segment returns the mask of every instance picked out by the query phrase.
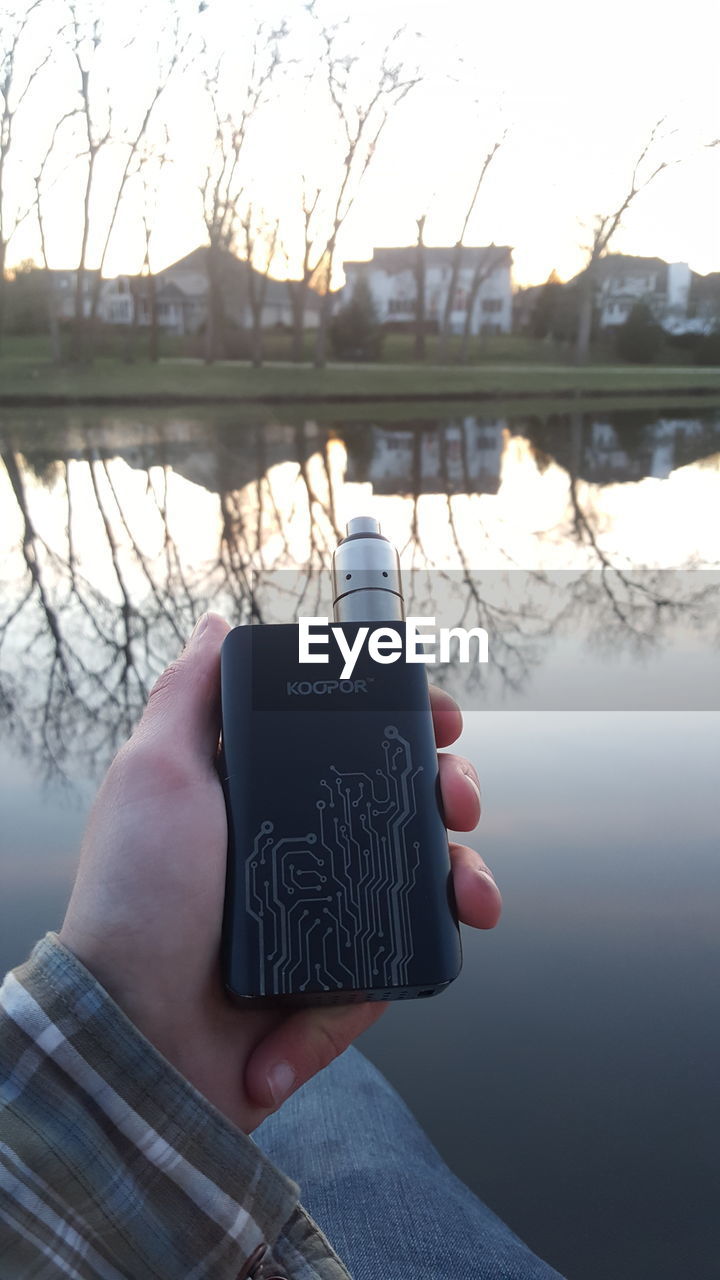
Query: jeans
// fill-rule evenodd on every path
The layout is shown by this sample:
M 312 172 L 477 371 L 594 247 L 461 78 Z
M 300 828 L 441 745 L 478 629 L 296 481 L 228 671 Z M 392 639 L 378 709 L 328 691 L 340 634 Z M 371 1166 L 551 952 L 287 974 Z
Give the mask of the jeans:
M 360 1051 L 352 1046 L 289 1099 L 276 1114 L 267 1118 L 251 1136 L 272 1162 L 300 1185 L 300 1202 L 322 1230 L 355 1280 L 513 1280 L 561 1280 L 559 1273 L 541 1260 L 452 1173 L 396 1090 Z

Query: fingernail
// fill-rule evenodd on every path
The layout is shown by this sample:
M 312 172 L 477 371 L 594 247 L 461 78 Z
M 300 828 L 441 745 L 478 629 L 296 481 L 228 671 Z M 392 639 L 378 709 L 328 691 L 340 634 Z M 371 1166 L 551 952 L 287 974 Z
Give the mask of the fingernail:
M 473 788 L 477 796 L 479 802 L 481 803 L 481 794 L 480 789 L 474 777 L 470 774 L 466 772 L 465 776 L 467 780 Z
M 495 884 L 495 878 L 492 872 L 485 862 L 481 858 L 477 857 L 476 871 L 480 874 L 488 878 Z
M 447 690 L 437 685 L 433 685 L 432 690 L 433 700 L 447 709 L 459 710 L 456 700 Z M 441 709 L 439 705 L 437 709 Z
M 283 1102 L 293 1090 L 295 1083 L 295 1073 L 292 1067 L 286 1062 L 282 1062 L 275 1065 L 268 1073 L 268 1083 L 273 1100 L 276 1106 Z
M 209 621 L 209 613 L 204 613 L 198 620 L 192 632 L 188 643 L 192 644 L 200 638 L 206 629 Z

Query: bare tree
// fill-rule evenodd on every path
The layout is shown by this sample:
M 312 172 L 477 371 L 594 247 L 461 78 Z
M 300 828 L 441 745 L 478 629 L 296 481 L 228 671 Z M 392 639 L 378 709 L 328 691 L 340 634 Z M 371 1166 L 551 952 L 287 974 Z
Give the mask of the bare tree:
M 238 214 L 247 180 L 243 165 L 251 129 L 268 97 L 269 91 L 281 63 L 281 43 L 289 31 L 285 23 L 277 28 L 261 22 L 254 35 L 247 74 L 238 104 L 228 105 L 228 99 L 236 97 L 235 85 L 230 89 L 227 82 L 233 78 L 226 71 L 225 54 L 214 61 L 206 46 L 203 53 L 202 75 L 214 125 L 214 145 L 208 159 L 200 186 L 203 217 L 209 242 L 206 261 L 208 287 L 206 333 L 206 362 L 211 363 L 218 357 L 224 325 L 224 303 L 222 282 L 223 254 L 229 253 L 237 231 Z
M 31 22 L 45 0 L 31 0 L 23 5 L 2 6 L 0 13 L 0 341 L 4 332 L 6 293 L 6 264 L 8 247 L 19 226 L 29 210 L 10 209 L 8 197 L 9 191 L 8 172 L 14 148 L 17 117 L 26 102 L 33 83 L 50 59 L 52 48 L 42 48 L 31 62 L 29 68 L 18 67 L 19 55 L 22 51 Z
M 439 355 L 441 361 L 446 358 L 450 331 L 451 316 L 454 309 L 462 262 L 465 238 L 469 224 L 476 207 L 481 190 L 491 166 L 507 135 L 507 129 L 500 137 L 496 139 L 483 158 L 471 197 L 466 209 L 459 236 L 455 244 L 451 264 L 451 272 L 441 322 L 441 333 Z
M 480 290 L 482 286 L 492 275 L 495 270 L 503 261 L 504 251 L 495 249 L 491 247 L 485 257 L 477 259 L 467 291 L 466 307 L 460 354 L 460 363 L 466 363 L 469 356 L 469 343 L 471 332 L 473 315 Z
M 147 306 L 148 337 L 148 346 L 147 350 L 148 360 L 152 363 L 157 363 L 159 359 L 159 334 L 157 284 L 156 276 L 151 266 L 151 249 L 153 225 L 147 202 L 143 203 L 142 217 L 145 250 L 140 278 L 134 282 L 133 311 L 133 324 L 135 328 L 138 324 L 140 306 Z
M 133 330 L 137 329 L 141 314 L 147 320 L 148 334 L 147 356 L 150 362 L 155 363 L 159 360 L 159 329 L 157 283 L 156 274 L 153 268 L 153 241 L 157 223 L 159 196 L 164 172 L 169 162 L 169 132 L 165 125 L 163 144 L 143 145 L 138 154 L 136 176 L 141 188 L 141 209 L 140 216 L 143 230 L 144 252 L 140 275 L 132 281 L 133 299 Z
M 171 15 L 154 44 L 152 62 L 155 69 L 154 81 L 144 94 L 138 117 L 131 123 L 119 124 L 117 107 L 108 83 L 98 83 L 101 55 L 107 52 L 106 21 L 95 8 L 86 16 L 80 12 L 76 0 L 68 0 L 71 54 L 78 74 L 77 88 L 84 145 L 83 157 L 86 163 L 82 202 L 81 241 L 75 288 L 73 357 L 80 360 L 88 355 L 86 332 L 96 321 L 102 285 L 102 274 L 123 198 L 141 146 L 160 99 L 187 45 L 187 38 L 183 36 L 179 14 L 174 0 L 167 0 Z M 98 162 L 102 153 L 110 145 L 125 154 L 110 199 L 105 206 L 105 227 L 99 228 L 96 195 Z M 89 289 L 87 259 L 91 229 L 99 241 L 99 261 Z M 136 52 L 139 36 L 134 33 L 118 53 Z
M 385 46 L 374 69 L 362 53 L 350 54 L 341 49 L 340 38 L 344 23 L 333 27 L 321 26 L 320 35 L 324 70 L 329 98 L 337 120 L 342 160 L 335 183 L 335 193 L 327 203 L 316 203 L 314 246 L 310 275 L 318 278 L 322 270 L 323 282 L 314 363 L 319 368 L 326 364 L 328 328 L 332 304 L 331 285 L 339 234 L 351 210 L 392 111 L 419 82 L 419 75 L 407 72 L 398 48 L 405 28 L 396 31 Z
M 263 315 L 269 281 L 269 274 L 275 255 L 278 238 L 279 220 L 272 222 L 262 210 L 256 210 L 249 204 L 241 222 L 243 237 L 243 253 L 247 268 L 248 295 L 252 321 L 252 365 L 258 368 L 262 366 L 264 353 L 263 344 Z
M 660 134 L 666 118 L 661 118 L 654 125 L 634 164 L 629 185 L 623 199 L 611 213 L 595 215 L 591 242 L 587 247 L 588 259 L 579 283 L 579 298 L 576 346 L 576 360 L 580 363 L 587 359 L 592 327 L 593 311 L 598 281 L 598 263 L 608 253 L 611 241 L 620 227 L 625 216 L 638 195 L 643 191 L 672 163 L 664 158 L 656 163 L 654 155 L 658 145 L 666 139 Z
M 298 278 L 288 278 L 287 282 L 292 316 L 293 337 L 292 342 L 292 359 L 296 362 L 302 362 L 304 354 L 304 336 L 306 311 L 316 269 L 313 263 L 315 217 L 321 196 L 321 189 L 318 185 L 312 190 L 303 174 L 301 179 L 302 239 L 302 252 Z M 291 256 L 287 246 L 283 245 L 283 252 L 288 261 Z
M 51 351 L 52 358 L 55 363 L 60 363 L 62 356 L 57 299 L 48 256 L 46 217 L 45 208 L 48 194 L 55 182 L 46 183 L 46 176 L 55 151 L 57 140 L 67 122 L 75 116 L 76 111 L 68 111 L 56 121 L 46 148 L 41 158 L 39 167 L 33 178 L 34 197 L 33 202 L 38 230 L 42 265 L 46 273 L 47 287 L 46 300 Z

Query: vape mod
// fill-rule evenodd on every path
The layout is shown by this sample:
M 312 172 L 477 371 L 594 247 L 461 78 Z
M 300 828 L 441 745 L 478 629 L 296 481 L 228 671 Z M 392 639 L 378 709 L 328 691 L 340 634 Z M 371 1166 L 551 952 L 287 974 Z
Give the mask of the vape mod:
M 220 767 L 227 808 L 229 839 L 222 949 L 225 988 L 237 1002 L 260 1008 L 426 997 L 441 992 L 461 971 L 461 949 L 447 838 L 441 807 L 436 753 L 425 665 L 405 660 L 404 650 L 393 663 L 376 661 L 364 643 L 348 680 L 343 678 L 345 660 L 337 646 L 328 648 L 323 666 L 300 661 L 298 623 L 242 626 L 228 633 L 221 653 L 222 739 Z M 374 633 L 389 625 L 403 637 L 404 605 L 397 553 L 373 518 L 353 519 L 333 558 L 334 623 L 351 647 L 365 627 Z

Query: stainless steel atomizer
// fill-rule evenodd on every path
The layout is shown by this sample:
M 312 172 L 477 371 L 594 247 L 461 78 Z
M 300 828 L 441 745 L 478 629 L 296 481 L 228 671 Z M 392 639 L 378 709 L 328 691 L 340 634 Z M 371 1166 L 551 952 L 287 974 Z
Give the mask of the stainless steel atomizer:
M 402 621 L 405 615 L 403 592 L 398 554 L 394 546 L 381 534 L 379 522 L 371 517 L 357 517 L 348 522 L 347 535 L 339 544 L 333 555 L 333 606 L 335 622 L 342 623 L 380 621 Z

